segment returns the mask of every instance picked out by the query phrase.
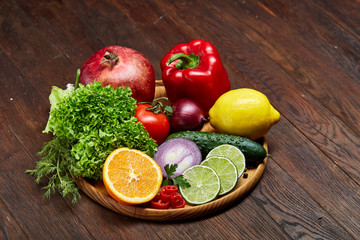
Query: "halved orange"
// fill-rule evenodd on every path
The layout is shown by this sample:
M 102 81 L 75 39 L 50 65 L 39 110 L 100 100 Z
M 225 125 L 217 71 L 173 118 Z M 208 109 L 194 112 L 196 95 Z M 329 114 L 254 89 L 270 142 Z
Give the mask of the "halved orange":
M 159 166 L 150 156 L 138 150 L 126 148 L 120 148 L 113 151 L 106 159 L 103 169 L 103 182 L 109 194 L 117 201 L 126 204 L 131 205 L 144 203 L 149 201 L 155 197 L 159 190 L 163 179 L 161 168 Z

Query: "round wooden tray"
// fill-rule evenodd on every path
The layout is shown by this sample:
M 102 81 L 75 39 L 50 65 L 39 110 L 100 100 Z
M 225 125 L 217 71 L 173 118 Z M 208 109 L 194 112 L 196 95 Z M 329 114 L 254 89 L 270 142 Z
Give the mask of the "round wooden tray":
M 151 208 L 148 204 L 146 204 L 135 206 L 124 205 L 114 200 L 107 192 L 102 181 L 87 181 L 82 178 L 77 178 L 77 183 L 80 189 L 87 195 L 95 201 L 105 207 L 111 210 L 127 216 L 142 219 L 160 221 L 193 219 L 211 214 L 228 208 L 232 205 L 238 202 L 248 194 L 256 185 L 259 181 L 265 169 L 267 162 L 267 158 L 265 158 L 263 162 L 254 168 L 248 169 L 245 172 L 247 176 L 245 179 L 244 174 L 240 177 L 236 186 L 231 192 L 208 203 L 196 206 L 192 205 L 186 205 L 185 208 L 179 209 L 168 209 L 164 210 Z M 161 81 L 156 81 L 156 97 L 165 96 L 166 93 Z M 214 131 L 209 124 L 206 124 L 201 131 Z M 265 138 L 262 139 L 264 148 L 268 151 L 267 143 Z

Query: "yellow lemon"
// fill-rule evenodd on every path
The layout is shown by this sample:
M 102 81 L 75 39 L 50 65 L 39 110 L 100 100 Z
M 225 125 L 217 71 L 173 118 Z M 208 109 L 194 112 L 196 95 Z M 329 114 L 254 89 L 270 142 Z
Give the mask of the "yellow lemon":
M 230 90 L 219 97 L 209 112 L 210 119 L 210 123 L 215 130 L 222 133 L 242 136 L 254 140 L 264 136 L 270 129 L 270 128 L 280 120 L 280 114 L 270 103 L 267 97 L 262 93 L 253 89 L 241 88 L 242 89 Z

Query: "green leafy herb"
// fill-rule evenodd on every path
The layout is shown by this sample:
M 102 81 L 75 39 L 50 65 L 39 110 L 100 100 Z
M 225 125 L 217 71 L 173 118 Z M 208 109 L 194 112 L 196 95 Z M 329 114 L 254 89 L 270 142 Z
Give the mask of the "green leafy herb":
M 162 185 L 176 185 L 179 187 L 185 188 L 190 187 L 190 185 L 188 181 L 182 176 L 184 175 L 180 175 L 174 178 L 171 178 L 172 174 L 173 176 L 178 166 L 177 164 L 170 164 L 172 165 L 167 164 L 164 168 L 166 172 L 167 176 L 167 178 L 163 181 Z
M 58 189 L 60 190 L 63 197 L 71 197 L 74 204 L 80 197 L 79 192 L 75 184 L 74 179 L 70 176 L 68 170 L 67 172 L 66 165 L 68 164 L 71 157 L 68 153 L 67 147 L 69 148 L 67 141 L 56 136 L 54 139 L 44 144 L 43 148 L 39 155 L 43 156 L 42 160 L 37 162 L 35 170 L 27 170 L 26 172 L 32 175 L 36 176 L 36 182 L 39 184 L 42 178 L 47 176 L 51 176 L 49 179 L 48 185 L 43 188 L 43 189 L 47 190 L 44 195 L 45 198 L 50 198 L 51 194 L 54 193 Z
M 80 85 L 76 89 L 70 85 L 66 91 L 54 86 L 49 98 L 51 105 L 49 120 L 44 131 L 46 133 L 53 132 L 54 139 L 44 144 L 43 150 L 39 153 L 42 157 L 34 170 L 26 171 L 36 177 L 36 182 L 40 182 L 43 177 L 49 177 L 48 185 L 44 187 L 47 191 L 44 197 L 48 197 L 58 188 L 64 197 L 73 197 L 73 202 L 77 201 L 80 196 L 72 176 L 77 177 L 82 177 L 97 180 L 102 178 L 102 168 L 106 158 L 114 149 L 121 147 L 127 147 L 141 150 L 152 157 L 157 147 L 154 140 L 150 138 L 148 133 L 140 122 L 136 122 L 135 114 L 136 100 L 131 97 L 131 88 L 120 88 L 114 89 L 109 86 L 103 88 L 99 81 L 86 86 Z

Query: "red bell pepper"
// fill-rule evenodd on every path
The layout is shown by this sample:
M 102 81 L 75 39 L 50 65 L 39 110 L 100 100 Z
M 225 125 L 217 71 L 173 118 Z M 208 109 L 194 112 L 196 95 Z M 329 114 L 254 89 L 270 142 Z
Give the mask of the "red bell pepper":
M 189 98 L 199 103 L 206 112 L 210 109 L 218 98 L 224 93 L 230 90 L 231 88 L 227 72 L 222 63 L 219 55 L 215 47 L 209 42 L 202 40 L 194 40 L 186 44 L 178 44 L 167 53 L 162 59 L 160 65 L 162 72 L 162 77 L 167 94 L 169 99 L 172 103 L 181 98 Z

